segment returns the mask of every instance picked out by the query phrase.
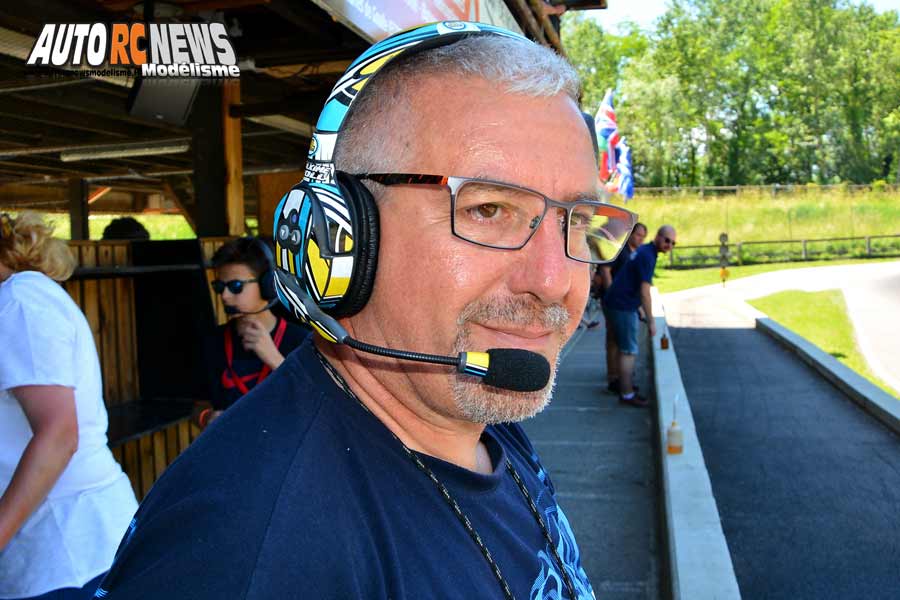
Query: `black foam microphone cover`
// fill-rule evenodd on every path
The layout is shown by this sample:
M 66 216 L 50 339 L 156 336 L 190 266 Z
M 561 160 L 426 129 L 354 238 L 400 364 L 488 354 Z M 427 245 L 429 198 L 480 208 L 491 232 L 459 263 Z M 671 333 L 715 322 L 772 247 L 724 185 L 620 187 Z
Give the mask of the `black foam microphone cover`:
M 547 384 L 550 377 L 550 365 L 546 358 L 540 354 L 520 349 L 505 348 L 489 349 L 487 353 L 490 357 L 487 373 L 482 380 L 484 384 L 513 391 L 528 392 L 542 390 Z

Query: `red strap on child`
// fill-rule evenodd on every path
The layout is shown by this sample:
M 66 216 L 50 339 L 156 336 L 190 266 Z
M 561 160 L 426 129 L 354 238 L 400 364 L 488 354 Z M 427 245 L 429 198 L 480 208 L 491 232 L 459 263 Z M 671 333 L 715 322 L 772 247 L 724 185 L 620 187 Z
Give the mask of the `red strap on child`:
M 224 341 L 226 360 L 226 368 L 222 375 L 221 382 L 225 389 L 236 387 L 244 394 L 248 393 L 249 389 L 246 384 L 256 378 L 256 385 L 263 381 L 272 370 L 267 364 L 257 373 L 252 373 L 242 377 L 237 375 L 233 368 L 233 344 L 231 326 L 225 327 L 224 337 Z M 276 348 L 279 347 L 286 331 L 287 322 L 283 319 L 278 319 L 278 323 L 276 329 L 273 339 Z

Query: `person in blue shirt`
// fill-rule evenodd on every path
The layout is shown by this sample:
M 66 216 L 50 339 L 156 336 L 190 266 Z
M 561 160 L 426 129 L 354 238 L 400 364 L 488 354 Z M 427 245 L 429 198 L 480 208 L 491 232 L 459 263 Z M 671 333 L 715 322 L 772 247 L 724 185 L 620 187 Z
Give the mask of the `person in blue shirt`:
M 604 294 L 611 287 L 613 280 L 624 264 L 628 262 L 635 251 L 643 244 L 647 234 L 647 228 L 645 224 L 637 222 L 625 246 L 612 264 L 608 265 L 598 265 L 593 284 L 598 288 L 601 302 Z M 619 349 L 611 323 L 608 319 L 606 323 L 605 339 L 607 374 L 607 389 L 612 392 L 619 393 Z
M 273 373 L 215 421 L 162 475 L 143 502 L 96 597 L 107 599 L 366 599 L 592 600 L 594 596 L 570 522 L 557 502 L 556 489 L 519 422 L 541 411 L 551 398 L 554 368 L 586 302 L 597 237 L 609 231 L 625 232 L 602 247 L 618 251 L 634 224 L 634 214 L 592 201 L 600 195 L 593 145 L 578 105 L 579 83 L 572 66 L 548 49 L 485 24 L 445 22 L 423 26 L 381 41 L 356 61 L 338 83 L 318 123 L 303 183 L 287 191 L 275 213 L 276 279 L 280 299 L 316 330 Z M 468 373 L 446 366 L 360 352 L 360 345 L 446 356 L 469 350 L 524 349 L 548 368 L 537 385 L 511 390 L 529 376 L 521 361 L 510 368 L 505 390 Z
M 638 310 L 642 308 L 650 337 L 655 337 L 656 331 L 652 310 L 650 292 L 658 254 L 670 251 L 676 245 L 676 232 L 673 226 L 664 225 L 658 231 L 653 241 L 638 248 L 621 268 L 613 280 L 603 299 L 605 315 L 615 337 L 619 350 L 619 399 L 621 403 L 639 407 L 648 406 L 647 399 L 635 392 L 632 375 L 638 350 L 637 336 L 638 330 Z

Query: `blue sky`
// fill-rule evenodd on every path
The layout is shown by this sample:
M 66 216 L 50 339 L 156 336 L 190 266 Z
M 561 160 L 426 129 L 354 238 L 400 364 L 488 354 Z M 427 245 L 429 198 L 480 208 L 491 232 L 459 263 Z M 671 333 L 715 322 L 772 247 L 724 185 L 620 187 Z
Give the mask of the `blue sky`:
M 628 21 L 634 21 L 643 29 L 650 29 L 656 19 L 665 12 L 667 0 L 607 0 L 608 9 L 602 10 L 586 11 L 607 30 L 615 32 L 619 24 Z M 900 10 L 900 0 L 865 0 L 865 2 L 874 7 L 877 11 L 882 12 L 893 9 Z M 861 4 L 863 0 L 854 0 L 853 4 Z

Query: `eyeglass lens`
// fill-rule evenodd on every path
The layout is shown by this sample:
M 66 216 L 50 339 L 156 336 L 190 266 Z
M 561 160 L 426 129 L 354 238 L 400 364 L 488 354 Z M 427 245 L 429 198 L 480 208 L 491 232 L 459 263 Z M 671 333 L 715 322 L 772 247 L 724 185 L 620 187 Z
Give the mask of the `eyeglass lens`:
M 667 237 L 664 238 L 664 239 L 666 243 L 670 244 L 674 247 L 676 245 L 676 241 L 671 239 Z
M 542 195 L 518 187 L 480 181 L 466 181 L 456 192 L 453 217 L 454 235 L 475 243 L 501 249 L 521 248 L 531 237 L 544 218 L 545 200 Z M 598 206 L 585 203 L 568 203 L 565 220 L 560 214 L 561 224 L 567 225 L 566 253 L 570 257 L 583 262 L 600 263 L 611 261 L 625 243 L 634 224 L 632 214 L 625 210 L 611 205 Z
M 220 280 L 214 280 L 211 284 L 215 293 L 219 294 L 223 294 L 226 288 L 233 294 L 237 295 L 241 293 L 244 287 L 245 281 L 241 280 L 231 280 L 224 282 Z

